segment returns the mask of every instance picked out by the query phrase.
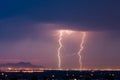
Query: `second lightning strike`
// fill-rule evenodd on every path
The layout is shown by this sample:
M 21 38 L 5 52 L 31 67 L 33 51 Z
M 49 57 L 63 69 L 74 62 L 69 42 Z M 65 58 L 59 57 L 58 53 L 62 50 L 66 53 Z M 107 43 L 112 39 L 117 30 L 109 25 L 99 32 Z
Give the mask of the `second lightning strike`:
M 84 45 L 86 34 L 86 32 L 82 32 L 82 39 L 80 40 L 82 40 L 80 44 L 80 48 L 77 54 L 78 54 L 79 58 L 79 62 L 80 70 L 82 70 L 82 64 L 83 66 L 82 61 L 82 55 L 81 57 L 82 52 L 84 49 Z
M 61 55 L 60 57 L 61 54 L 62 42 L 63 31 L 60 31 L 59 33 L 59 37 L 58 44 L 59 42 L 58 54 L 58 68 L 61 69 Z

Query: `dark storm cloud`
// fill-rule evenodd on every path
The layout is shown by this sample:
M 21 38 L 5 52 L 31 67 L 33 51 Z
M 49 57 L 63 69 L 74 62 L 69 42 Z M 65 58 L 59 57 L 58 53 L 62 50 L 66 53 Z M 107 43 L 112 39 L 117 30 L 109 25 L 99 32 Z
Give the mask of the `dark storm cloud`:
M 100 30 L 104 31 L 114 30 L 118 30 L 117 34 L 118 32 L 119 34 L 120 26 L 119 28 L 120 24 L 120 1 L 118 0 L 75 0 L 32 0 L 27 1 L 23 0 L 15 1 L 17 0 L 6 0 L 4 1 L 0 1 L 0 40 L 3 41 L 9 40 L 9 41 L 19 40 L 23 38 L 30 37 L 34 37 L 39 31 L 43 36 L 45 33 L 45 31 L 43 31 L 43 28 L 45 28 L 45 24 L 44 26 L 39 25 L 40 29 L 38 30 L 33 24 L 35 23 L 46 24 L 47 28 L 53 28 L 51 24 L 53 24 L 53 25 L 55 29 L 58 25 L 59 28 L 64 28 L 78 30 L 87 30 L 93 31 Z M 49 24 L 50 22 L 50 26 Z
M 28 23 L 27 21 L 22 19 L 23 20 L 19 19 L 11 18 L 13 19 L 9 19 L 5 20 L 7 19 L 0 21 L 0 41 L 3 41 L 1 42 L 6 41 L 4 42 L 9 41 L 7 42 L 12 41 L 14 42 L 14 40 L 21 40 L 21 39 L 29 37 L 35 34 L 35 29 L 32 25 L 32 21 L 30 24 L 30 20 Z
M 120 0 L 83 0 L 31 0 L 27 1 L 21 0 L 20 1 L 12 0 L 10 1 L 8 0 L 4 1 L 0 1 L 0 19 L 7 18 L 14 16 L 25 16 L 29 19 L 31 19 L 37 22 L 46 22 L 57 23 L 61 23 L 65 24 L 70 25 L 69 28 L 73 28 L 85 30 L 119 30 L 120 22 Z
M 18 17 L 13 17 L 15 18 L 7 19 L 0 21 L 0 42 L 14 42 L 24 40 L 26 39 L 35 40 L 40 37 L 41 39 L 41 40 L 45 41 L 46 38 L 50 36 L 50 32 L 56 29 L 57 26 L 60 26 L 56 24 L 46 23 L 36 23 L 36 22 L 20 17 L 22 18 Z

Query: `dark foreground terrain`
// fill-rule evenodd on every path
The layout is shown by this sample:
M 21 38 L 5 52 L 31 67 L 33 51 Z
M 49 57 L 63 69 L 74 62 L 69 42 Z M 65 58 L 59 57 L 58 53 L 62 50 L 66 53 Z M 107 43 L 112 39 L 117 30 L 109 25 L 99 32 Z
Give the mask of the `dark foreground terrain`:
M 43 72 L 35 72 L 31 73 L 19 72 L 0 72 L 0 80 L 120 80 L 120 71 L 72 71 L 56 70 L 46 70 Z

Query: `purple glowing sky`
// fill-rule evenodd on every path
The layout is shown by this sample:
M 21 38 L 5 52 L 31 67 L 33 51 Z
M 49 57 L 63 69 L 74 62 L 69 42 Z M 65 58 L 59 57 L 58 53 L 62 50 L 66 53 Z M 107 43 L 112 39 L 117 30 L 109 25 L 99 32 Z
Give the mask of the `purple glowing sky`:
M 83 66 L 85 68 L 120 68 L 119 66 L 120 62 L 119 63 L 120 57 L 120 35 L 119 37 L 120 31 L 120 0 L 99 0 L 101 1 L 96 0 L 92 1 L 88 0 L 59 0 L 61 1 L 55 0 L 51 1 L 37 0 L 30 0 L 29 2 L 22 0 L 19 1 L 13 0 L 10 1 L 8 0 L 4 1 L 0 1 L 0 63 L 5 63 L 14 62 L 14 63 L 22 61 L 26 62 L 30 62 L 34 64 L 41 65 L 47 67 L 53 68 L 57 68 L 58 61 L 57 57 L 58 39 L 58 34 L 57 30 L 63 29 L 61 30 L 67 29 L 72 30 L 75 32 L 73 34 L 69 35 L 65 35 L 64 38 L 63 42 L 64 46 L 61 52 L 62 52 L 62 67 L 65 68 L 79 68 L 78 60 L 78 56 L 73 54 L 77 53 L 79 49 L 79 44 L 81 40 L 81 36 L 80 32 L 84 30 L 87 34 L 87 36 L 85 42 L 85 49 L 82 56 Z
M 57 56 L 58 41 L 58 34 L 57 30 L 61 29 L 61 24 L 45 23 L 35 23 L 31 26 L 35 27 L 33 29 L 30 33 L 24 33 L 28 31 L 29 32 L 29 26 L 25 31 L 24 27 L 23 29 L 19 29 L 17 33 L 16 31 L 16 34 L 12 34 L 13 31 L 14 33 L 14 28 L 11 28 L 5 31 L 10 32 L 6 35 L 8 36 L 7 39 L 10 35 L 10 38 L 3 41 L 1 41 L 0 50 L 0 61 L 1 63 L 18 62 L 22 61 L 29 62 L 34 63 L 32 64 L 42 65 L 46 67 L 57 68 L 58 61 Z M 118 37 L 114 34 L 117 32 L 103 31 L 86 31 L 87 35 L 85 42 L 85 50 L 84 50 L 82 55 L 83 59 L 82 58 L 84 68 L 109 68 L 107 67 L 114 68 L 119 68 L 119 63 L 118 61 L 120 56 L 119 51 L 120 53 L 120 48 L 119 50 L 120 44 L 119 37 Z M 77 52 L 79 49 L 79 44 L 81 40 L 81 37 L 80 30 L 77 30 L 77 31 L 73 29 L 74 32 L 70 35 L 64 35 L 63 40 L 64 47 L 63 48 L 61 52 L 62 52 L 62 67 L 65 68 L 79 68 L 79 66 Z M 12 36 L 16 36 L 14 40 Z M 48 28 L 51 27 L 52 25 L 52 28 Z M 20 35 L 18 34 L 19 32 L 20 34 Z

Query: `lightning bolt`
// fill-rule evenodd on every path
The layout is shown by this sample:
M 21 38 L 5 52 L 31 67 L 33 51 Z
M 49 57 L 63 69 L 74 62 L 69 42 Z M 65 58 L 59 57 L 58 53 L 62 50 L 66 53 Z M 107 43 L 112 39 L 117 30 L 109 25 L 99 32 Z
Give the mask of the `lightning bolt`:
M 60 30 L 59 33 L 59 40 L 58 38 L 59 47 L 57 51 L 58 53 L 58 68 L 61 69 L 61 49 L 63 46 L 62 42 L 63 38 L 63 36 L 65 33 L 69 35 L 73 33 L 73 31 L 69 30 Z
M 63 47 L 62 42 L 63 37 L 62 39 L 63 35 L 63 31 L 60 31 L 59 33 L 59 37 L 58 44 L 59 42 L 58 54 L 58 68 L 61 69 L 61 48 Z
M 79 64 L 81 71 L 82 69 L 82 56 L 81 56 L 83 49 L 84 51 L 84 46 L 86 34 L 86 32 L 82 32 L 82 40 L 80 44 L 80 48 L 77 54 L 78 54 L 79 58 Z

